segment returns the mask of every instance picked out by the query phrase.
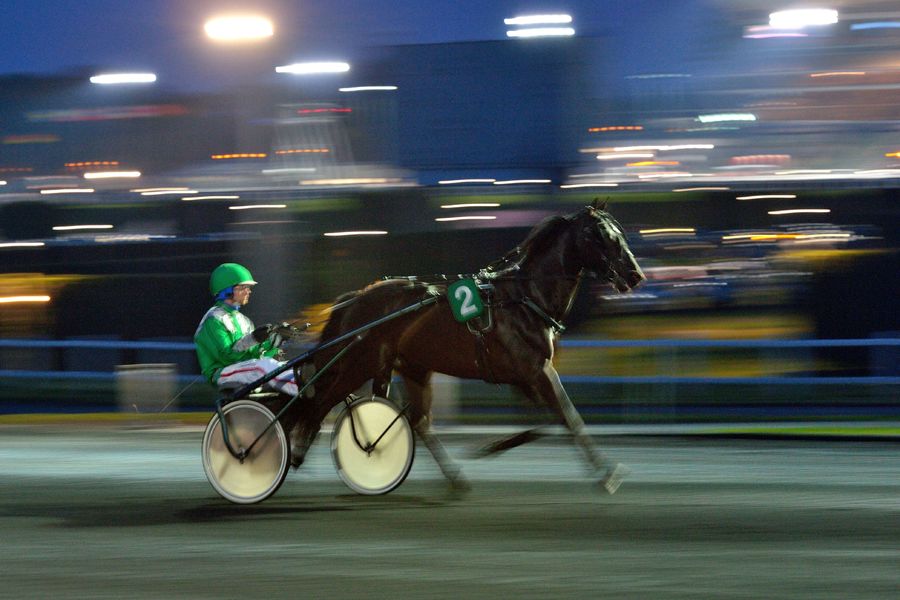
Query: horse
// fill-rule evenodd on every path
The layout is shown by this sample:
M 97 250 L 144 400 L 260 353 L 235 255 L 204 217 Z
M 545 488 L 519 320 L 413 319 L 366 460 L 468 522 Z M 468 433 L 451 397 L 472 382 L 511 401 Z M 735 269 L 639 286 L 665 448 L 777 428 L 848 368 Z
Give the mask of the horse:
M 296 381 L 305 382 L 316 376 L 311 391 L 303 401 L 293 403 L 283 422 L 284 427 L 291 431 L 291 464 L 295 469 L 301 465 L 325 418 L 333 408 L 370 380 L 387 383 L 374 385 L 373 394 L 386 398 L 402 331 L 411 324 L 416 315 L 411 313 L 388 320 L 347 342 L 314 353 L 311 362 L 295 367 Z M 375 282 L 362 289 L 346 293 L 337 298 L 332 306 L 328 319 L 319 337 L 319 345 L 441 293 L 435 286 L 420 282 L 393 279 Z M 354 344 L 339 359 L 330 364 L 349 343 Z
M 612 284 L 620 292 L 630 291 L 644 280 L 644 275 L 628 245 L 624 232 L 603 203 L 595 202 L 571 214 L 550 217 L 535 226 L 520 245 L 476 274 L 486 291 L 488 313 L 468 323 L 458 323 L 444 302 L 430 305 L 390 323 L 389 327 L 370 330 L 371 340 L 359 345 L 359 366 L 346 364 L 329 378 L 330 386 L 316 395 L 318 409 L 307 413 L 307 419 L 294 430 L 294 457 L 302 457 L 331 405 L 371 377 L 375 395 L 386 396 L 394 369 L 404 382 L 409 420 L 453 487 L 468 488 L 463 476 L 431 430 L 431 404 L 430 379 L 433 372 L 517 387 L 529 400 L 548 407 L 568 429 L 608 493 L 615 492 L 626 469 L 609 461 L 594 445 L 575 406 L 567 394 L 552 363 L 558 338 L 582 280 L 590 274 Z M 433 283 L 396 278 L 347 295 L 331 316 L 319 340 L 325 342 L 373 318 L 428 295 L 446 294 L 446 282 Z M 491 445 L 485 453 L 503 451 L 536 438 L 537 430 L 530 430 Z M 316 358 L 318 368 L 328 357 Z

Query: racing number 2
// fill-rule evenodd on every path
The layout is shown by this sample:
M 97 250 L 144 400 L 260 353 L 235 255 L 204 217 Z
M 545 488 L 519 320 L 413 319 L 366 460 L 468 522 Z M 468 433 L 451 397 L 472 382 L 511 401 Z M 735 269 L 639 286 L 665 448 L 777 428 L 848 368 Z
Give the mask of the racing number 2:
M 478 308 L 473 301 L 473 293 L 470 287 L 460 286 L 454 290 L 454 298 L 462 303 L 459 306 L 459 314 L 463 317 L 467 317 L 473 313 L 478 313 Z
M 452 284 L 448 289 L 448 298 L 451 310 L 456 321 L 461 322 L 466 322 L 481 315 L 484 310 L 483 304 L 479 295 L 477 282 L 472 279 L 462 279 Z

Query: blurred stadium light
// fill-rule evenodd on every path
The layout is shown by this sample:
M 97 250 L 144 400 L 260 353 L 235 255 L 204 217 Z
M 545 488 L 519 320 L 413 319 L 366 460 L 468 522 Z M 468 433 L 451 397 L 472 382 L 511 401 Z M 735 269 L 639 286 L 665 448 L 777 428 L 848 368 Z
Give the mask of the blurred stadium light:
M 229 42 L 236 42 L 260 40 L 274 36 L 274 25 L 268 18 L 261 16 L 249 15 L 243 16 L 235 15 L 217 17 L 208 20 L 204 25 L 204 30 L 209 38 L 216 41 Z

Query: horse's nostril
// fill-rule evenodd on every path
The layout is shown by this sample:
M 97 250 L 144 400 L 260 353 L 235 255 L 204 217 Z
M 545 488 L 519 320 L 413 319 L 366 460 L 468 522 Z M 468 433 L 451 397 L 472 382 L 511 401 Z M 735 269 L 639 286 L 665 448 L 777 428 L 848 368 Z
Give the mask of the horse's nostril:
M 635 287 L 641 283 L 645 278 L 640 272 L 636 271 L 631 271 L 628 275 L 628 283 L 631 288 Z

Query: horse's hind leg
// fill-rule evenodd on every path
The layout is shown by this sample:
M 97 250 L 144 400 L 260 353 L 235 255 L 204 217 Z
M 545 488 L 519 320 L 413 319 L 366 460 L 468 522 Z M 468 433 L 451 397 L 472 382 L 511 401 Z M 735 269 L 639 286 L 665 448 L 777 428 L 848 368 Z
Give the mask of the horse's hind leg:
M 430 379 L 431 373 L 419 373 L 417 377 L 413 377 L 406 373 L 402 373 L 409 409 L 409 418 L 415 431 L 435 460 L 444 476 L 455 490 L 465 491 L 471 488 L 463 474 L 460 467 L 454 462 L 439 439 L 431 430 L 431 396 Z
M 544 365 L 541 375 L 535 380 L 532 389 L 536 396 L 557 410 L 594 472 L 604 472 L 601 482 L 607 491 L 611 494 L 617 490 L 627 472 L 627 468 L 620 464 L 613 464 L 598 450 L 591 437 L 586 433 L 583 420 L 563 387 L 557 372 L 548 360 Z
M 541 438 L 544 434 L 541 432 L 539 426 L 519 433 L 511 435 L 496 441 L 489 443 L 473 452 L 473 458 L 482 458 L 496 454 L 498 454 Z

